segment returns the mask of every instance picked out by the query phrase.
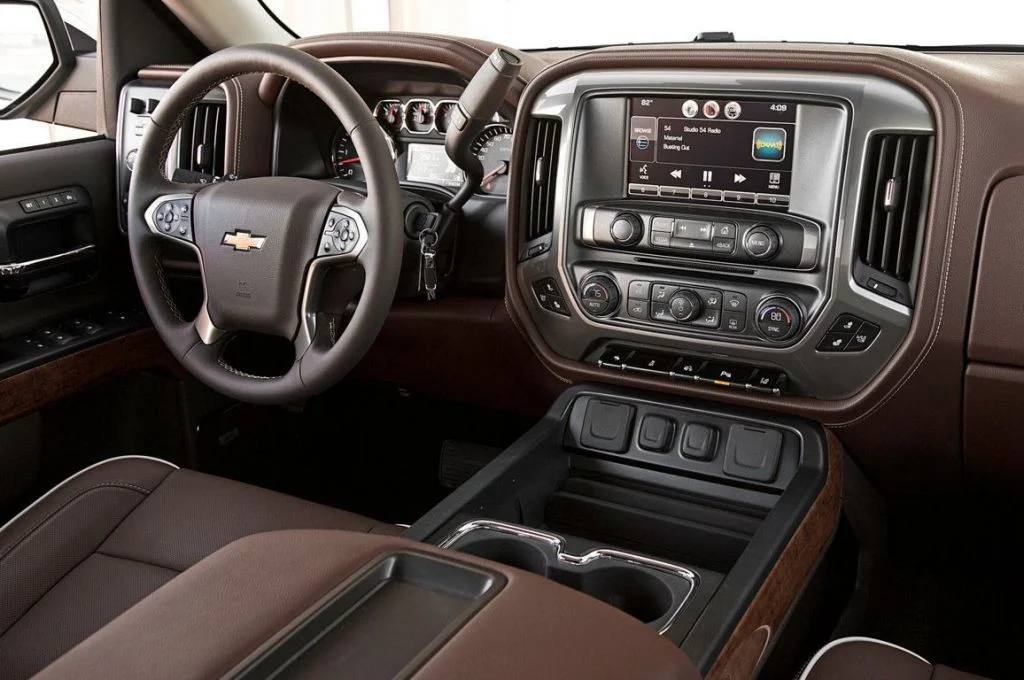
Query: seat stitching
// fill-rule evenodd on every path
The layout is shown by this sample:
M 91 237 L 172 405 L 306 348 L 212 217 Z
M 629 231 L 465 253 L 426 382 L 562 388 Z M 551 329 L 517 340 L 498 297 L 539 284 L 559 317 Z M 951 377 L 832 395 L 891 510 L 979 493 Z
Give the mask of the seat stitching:
M 0 631 L 0 638 L 4 635 L 33 608 L 72 572 L 76 569 L 90 556 L 96 552 L 123 523 L 130 516 L 137 510 L 150 494 L 154 492 L 172 475 L 167 473 L 150 491 L 132 483 L 118 481 L 95 485 L 77 494 L 62 505 L 41 522 L 36 528 L 65 508 L 72 501 L 82 496 L 85 492 L 107 486 L 135 490 L 143 493 L 144 498 L 130 511 L 104 536 L 96 550 L 92 551 L 67 570 L 54 584 L 43 593 L 7 627 Z M 28 537 L 25 535 L 18 539 L 14 546 L 0 557 L 0 564 L 21 541 Z
M 174 572 L 176 574 L 182 573 L 182 571 L 178 569 L 146 560 L 114 554 L 98 549 L 91 554 L 95 555 L 99 555 L 113 559 L 123 560 Z
M 69 498 L 16 539 L 9 548 L 0 555 L 0 562 L 7 558 L 17 547 L 59 514 L 69 505 L 89 492 L 104 488 L 122 488 L 139 492 L 146 498 L 152 491 L 128 482 L 116 481 L 97 484 L 83 489 Z M 128 513 L 129 515 L 136 509 L 134 508 Z

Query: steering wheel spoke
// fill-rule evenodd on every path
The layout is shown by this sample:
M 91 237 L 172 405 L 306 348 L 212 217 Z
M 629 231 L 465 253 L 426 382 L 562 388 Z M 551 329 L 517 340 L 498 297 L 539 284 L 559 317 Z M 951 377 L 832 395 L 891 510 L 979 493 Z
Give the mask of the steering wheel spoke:
M 205 299 L 196 317 L 193 322 L 194 329 L 200 340 L 207 345 L 212 345 L 222 341 L 229 332 L 218 327 L 211 319 Z

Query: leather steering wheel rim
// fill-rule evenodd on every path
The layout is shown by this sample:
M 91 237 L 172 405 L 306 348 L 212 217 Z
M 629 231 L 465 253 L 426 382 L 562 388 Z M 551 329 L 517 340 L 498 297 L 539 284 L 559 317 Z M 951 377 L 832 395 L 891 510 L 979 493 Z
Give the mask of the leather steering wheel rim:
M 142 300 L 157 331 L 173 355 L 198 379 L 215 390 L 241 401 L 265 404 L 289 403 L 324 391 L 345 376 L 370 347 L 384 323 L 398 286 L 403 246 L 400 188 L 389 148 L 370 110 L 352 86 L 328 65 L 302 51 L 277 45 L 250 45 L 224 49 L 195 64 L 175 82 L 153 114 L 139 147 L 129 191 L 128 234 L 132 261 Z M 248 73 L 279 74 L 306 87 L 326 104 L 348 132 L 359 155 L 366 179 L 366 195 L 340 189 L 322 181 L 283 177 L 256 178 L 202 185 L 171 182 L 163 171 L 177 133 L 191 108 L 219 84 Z M 222 352 L 235 331 L 271 332 L 287 337 L 294 327 L 295 364 L 282 376 L 256 376 L 227 365 Z M 360 264 L 364 273 L 364 287 L 347 326 L 336 340 L 317 319 L 311 305 L 324 270 L 331 266 Z M 195 321 L 184 320 L 170 296 L 162 269 L 161 250 L 169 239 L 190 247 L 199 255 L 205 300 Z M 290 296 L 301 293 L 292 306 Z

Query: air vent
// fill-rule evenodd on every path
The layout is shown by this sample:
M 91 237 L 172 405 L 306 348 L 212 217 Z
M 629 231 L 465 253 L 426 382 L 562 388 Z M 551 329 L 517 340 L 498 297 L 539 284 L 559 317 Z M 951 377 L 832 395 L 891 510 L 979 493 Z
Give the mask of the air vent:
M 551 233 L 554 207 L 554 195 L 557 172 L 561 126 L 560 121 L 551 119 L 533 119 L 531 126 L 527 156 L 523 165 L 525 241 L 531 241 Z
M 179 150 L 179 168 L 206 175 L 222 176 L 225 171 L 226 105 L 222 103 L 208 102 L 199 102 L 182 125 Z
M 865 267 L 858 267 L 856 278 L 861 285 L 887 296 L 909 303 L 909 283 L 912 276 L 925 202 L 925 187 L 931 137 L 926 135 L 904 134 L 879 134 L 870 139 L 858 223 L 858 251 L 860 262 Z

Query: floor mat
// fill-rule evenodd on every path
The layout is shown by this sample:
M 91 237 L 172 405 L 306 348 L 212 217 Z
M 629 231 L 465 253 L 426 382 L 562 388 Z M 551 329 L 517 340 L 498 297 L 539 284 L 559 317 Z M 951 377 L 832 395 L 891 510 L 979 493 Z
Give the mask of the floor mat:
M 889 502 L 889 562 L 882 579 L 869 604 L 864 634 L 886 640 L 913 650 L 933 662 L 992 678 L 1014 677 L 1020 672 L 1015 652 L 1024 636 L 1024 622 L 1018 614 L 1024 602 L 1024 588 L 1020 585 L 1019 555 L 1024 545 L 1024 535 L 1018 530 L 1024 514 L 1018 504 L 985 497 L 959 497 L 903 499 Z
M 408 394 L 392 387 L 369 382 L 340 386 L 308 402 L 301 412 L 278 408 L 239 405 L 205 420 L 199 429 L 199 467 L 202 471 L 236 479 L 389 522 L 412 523 L 451 492 L 437 481 L 442 446 L 448 438 L 504 449 L 533 425 L 533 421 L 505 413 Z

